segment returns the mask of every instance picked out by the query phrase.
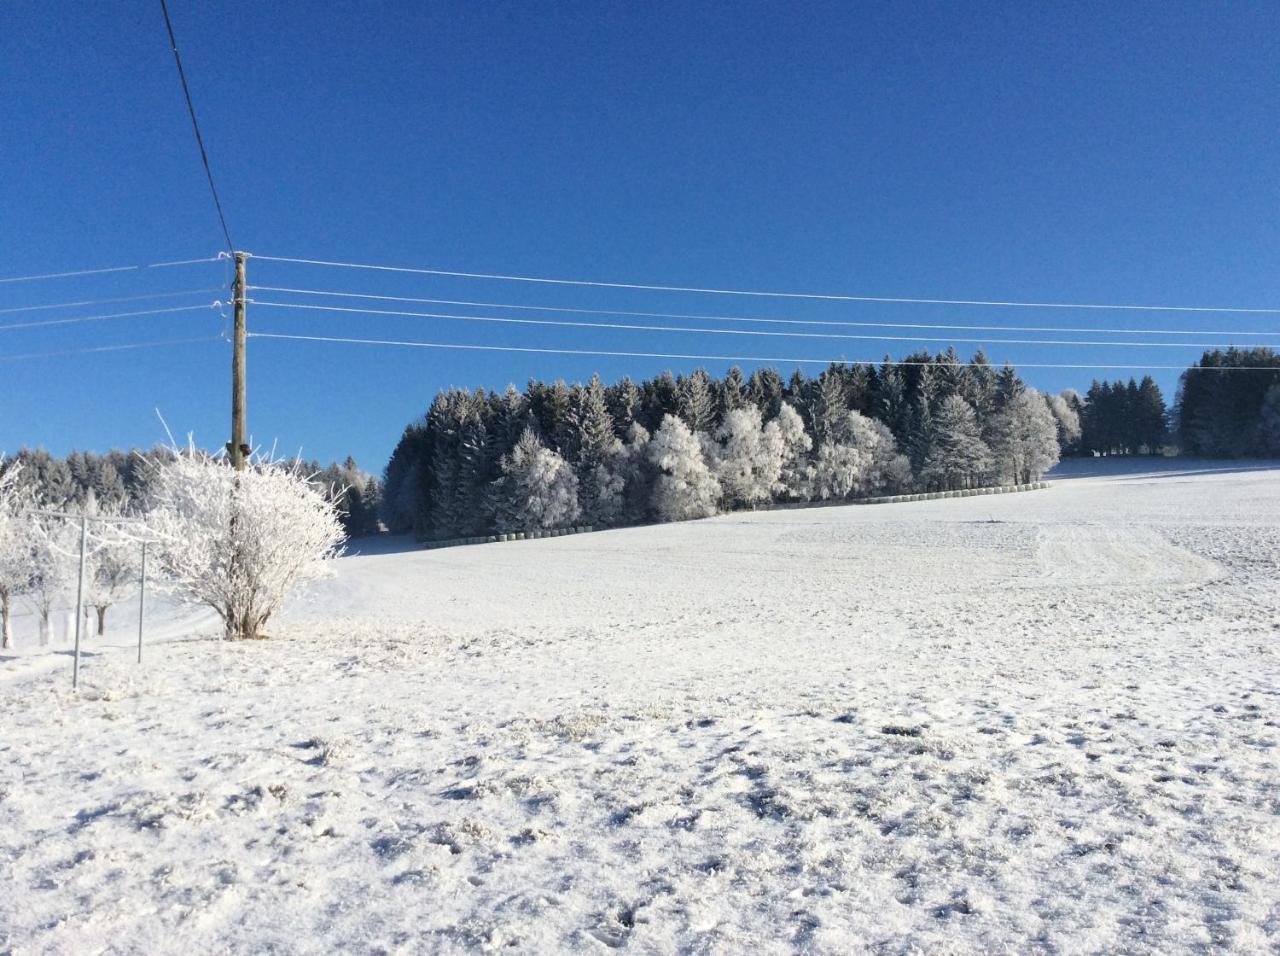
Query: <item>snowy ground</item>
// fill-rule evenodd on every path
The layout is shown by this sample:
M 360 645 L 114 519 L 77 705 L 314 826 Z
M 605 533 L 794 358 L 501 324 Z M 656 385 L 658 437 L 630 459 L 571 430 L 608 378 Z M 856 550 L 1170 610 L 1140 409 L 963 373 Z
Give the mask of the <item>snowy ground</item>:
M 0 952 L 399 952 L 471 950 L 693 952 L 1276 952 L 1280 937 L 1280 468 L 1081 462 L 1045 492 L 895 505 L 735 515 L 694 523 L 471 548 L 351 556 L 280 624 L 276 640 L 234 647 L 205 639 L 157 644 L 139 669 L 124 648 L 86 660 L 82 695 L 71 695 L 65 666 L 33 668 L 30 654 L 0 661 Z

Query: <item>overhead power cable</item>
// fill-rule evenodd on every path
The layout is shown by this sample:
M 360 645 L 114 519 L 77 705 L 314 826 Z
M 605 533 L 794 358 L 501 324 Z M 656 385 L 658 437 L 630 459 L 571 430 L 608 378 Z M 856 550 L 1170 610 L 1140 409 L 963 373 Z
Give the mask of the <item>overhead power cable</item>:
M 817 332 L 755 330 L 634 324 L 451 314 L 287 303 L 250 299 L 251 304 L 260 307 L 400 317 L 411 317 L 473 322 L 631 331 L 772 337 L 908 342 L 941 342 L 940 336 L 905 336 Z M 1230 347 L 1212 343 L 1180 342 L 1149 342 L 1047 339 L 965 338 L 946 336 L 945 341 L 969 344 L 1008 345 L 1046 345 L 1065 346 L 1220 349 Z
M 234 249 L 211 170 L 179 51 L 177 42 L 165 0 L 159 0 L 171 44 L 171 48 L 202 161 L 226 243 L 228 253 Z
M 0 362 L 14 362 L 18 361 L 71 356 L 86 354 L 114 352 L 139 349 L 225 341 L 219 336 L 142 342 L 78 348 L 65 350 L 18 354 L 0 354 Z
M 401 273 L 421 274 L 458 278 L 633 290 L 757 297 L 902 304 L 972 306 L 1014 308 L 1071 309 L 1212 313 L 1280 314 L 1280 308 L 1253 308 L 1080 303 L 922 298 L 764 291 L 614 282 L 454 271 L 426 268 L 416 268 L 260 255 L 255 254 L 255 260 Z
M 937 366 L 934 362 L 915 361 L 853 360 L 845 358 L 799 358 L 768 356 L 719 355 L 509 346 L 429 342 L 304 335 L 254 331 L 247 334 L 252 338 L 343 344 L 407 347 L 427 349 L 481 351 L 608 357 L 629 357 L 703 361 L 724 361 L 758 363 L 831 365 L 844 364 L 903 366 Z M 1184 365 L 1046 363 L 1017 363 L 1019 368 L 1114 370 L 1154 369 L 1159 370 L 1186 370 Z M 1247 366 L 1221 369 L 1217 371 L 1261 371 L 1274 372 L 1275 368 Z M 958 362 L 954 365 L 969 367 L 993 367 L 988 363 Z M 1203 370 L 1192 365 L 1189 370 Z
M 207 294 L 223 291 L 219 288 L 206 288 L 184 291 L 109 298 L 27 306 L 0 309 L 0 314 L 7 314 L 50 310 L 156 299 L 171 298 L 200 294 Z
M 252 290 L 292 294 L 364 300 L 446 305 L 592 315 L 606 315 L 725 322 L 833 327 L 915 329 L 1086 334 L 1125 334 L 1177 336 L 1206 335 L 1280 337 L 1280 332 L 1268 331 L 1138 329 L 1123 328 L 1018 326 L 1008 325 L 975 325 L 948 323 L 905 323 L 835 320 L 822 320 L 711 315 L 699 313 L 676 313 L 564 307 L 356 293 L 271 286 L 248 286 Z
M 224 256 L 216 256 L 207 258 L 172 261 L 129 266 L 90 269 L 53 273 L 0 278 L 0 283 L 13 283 L 27 281 L 44 280 L 135 271 L 156 268 L 160 268 L 209 263 L 218 261 Z
M 76 324 L 113 319 L 207 310 L 218 307 L 221 303 L 214 303 L 192 306 L 176 307 L 87 316 L 83 316 L 0 325 L 0 332 L 14 330 Z

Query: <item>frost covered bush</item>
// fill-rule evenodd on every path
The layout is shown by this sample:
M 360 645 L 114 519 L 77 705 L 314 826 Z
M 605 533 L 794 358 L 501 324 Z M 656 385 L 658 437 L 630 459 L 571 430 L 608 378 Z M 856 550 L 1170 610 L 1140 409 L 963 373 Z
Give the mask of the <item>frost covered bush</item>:
M 657 470 L 652 492 L 652 507 L 661 521 L 674 521 L 700 518 L 715 515 L 720 494 L 720 485 L 704 458 L 702 443 L 681 419 L 668 413 L 647 447 L 649 459 Z
M 212 608 L 223 620 L 227 639 L 265 638 L 264 627 L 291 592 L 303 584 L 324 575 L 328 561 L 340 554 L 344 535 L 335 506 L 312 484 L 298 466 L 263 460 L 252 461 L 244 471 L 237 472 L 224 461 L 192 448 L 156 465 L 147 524 L 154 539 L 157 563 L 167 583 L 181 595 Z
M 504 530 L 517 531 L 553 529 L 570 525 L 581 513 L 578 497 L 578 480 L 573 471 L 560 455 L 544 446 L 532 429 L 525 429 L 512 451 L 501 462 L 504 506 L 498 520 Z

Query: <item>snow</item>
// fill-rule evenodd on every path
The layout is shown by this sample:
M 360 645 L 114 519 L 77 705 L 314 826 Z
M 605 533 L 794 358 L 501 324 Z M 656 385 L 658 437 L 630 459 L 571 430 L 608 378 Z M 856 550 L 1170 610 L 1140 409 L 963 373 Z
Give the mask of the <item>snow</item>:
M 1265 464 L 1069 461 L 1042 492 L 878 506 L 731 514 L 705 521 L 422 553 L 395 539 L 366 545 L 289 608 L 270 641 L 230 644 L 203 637 L 152 645 L 141 668 L 126 651 L 95 648 L 73 696 L 64 655 L 37 669 L 29 652 L 0 658 L 0 952 L 406 951 L 879 952 L 1274 951 L 1280 944 L 1280 571 L 1280 467 Z

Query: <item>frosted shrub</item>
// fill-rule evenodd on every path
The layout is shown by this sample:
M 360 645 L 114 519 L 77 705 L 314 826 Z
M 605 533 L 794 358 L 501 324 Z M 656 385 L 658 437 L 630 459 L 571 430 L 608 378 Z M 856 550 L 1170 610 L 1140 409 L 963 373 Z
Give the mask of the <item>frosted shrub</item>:
M 716 513 L 716 504 L 720 496 L 720 486 L 705 460 L 700 440 L 680 419 L 668 413 L 647 447 L 649 458 L 657 470 L 652 492 L 652 507 L 661 521 L 686 520 L 707 517 Z
M 254 461 L 240 473 L 221 460 L 193 448 L 158 464 L 154 478 L 152 508 L 148 515 L 149 531 L 158 541 L 155 550 L 158 565 L 167 583 L 183 596 L 212 608 L 223 620 L 227 639 L 262 638 L 269 619 L 297 587 L 326 574 L 328 561 L 340 554 L 344 535 L 335 506 L 301 474 L 299 467 L 266 460 Z

